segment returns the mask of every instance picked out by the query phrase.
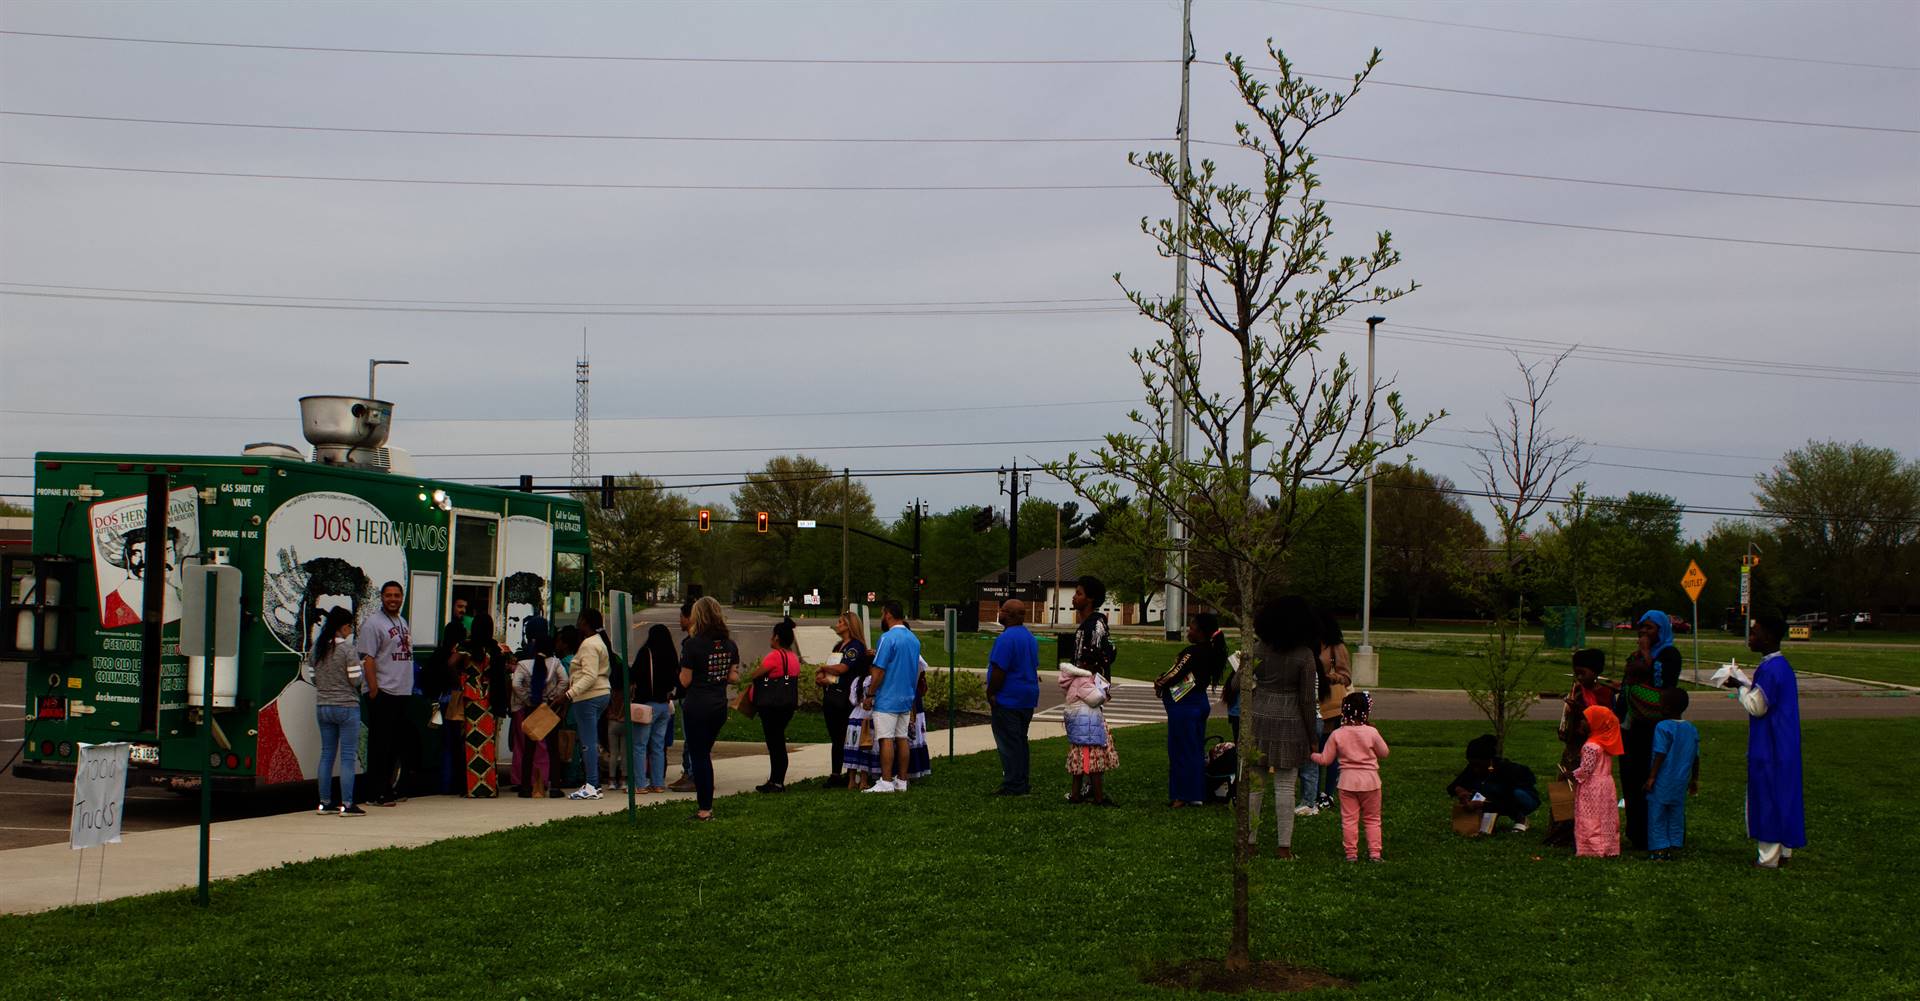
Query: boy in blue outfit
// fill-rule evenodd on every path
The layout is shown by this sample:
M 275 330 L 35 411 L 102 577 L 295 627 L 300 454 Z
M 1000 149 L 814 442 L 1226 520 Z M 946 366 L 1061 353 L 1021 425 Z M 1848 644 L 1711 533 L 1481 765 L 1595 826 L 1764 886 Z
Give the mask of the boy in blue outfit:
M 1688 706 L 1689 696 L 1685 690 L 1676 687 L 1665 690 L 1661 698 L 1663 718 L 1654 729 L 1651 771 L 1645 785 L 1648 808 L 1648 860 L 1653 861 L 1670 861 L 1674 849 L 1680 848 L 1684 842 L 1686 796 L 1698 793 L 1699 737 L 1696 726 L 1682 718 Z

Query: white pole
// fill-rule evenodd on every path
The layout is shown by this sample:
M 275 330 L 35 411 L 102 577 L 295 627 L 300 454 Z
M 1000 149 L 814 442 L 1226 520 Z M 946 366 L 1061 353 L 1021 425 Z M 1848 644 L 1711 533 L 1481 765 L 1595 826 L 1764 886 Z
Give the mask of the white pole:
M 1169 582 L 1165 589 L 1163 624 L 1167 640 L 1178 640 L 1185 629 L 1186 609 L 1184 586 L 1186 576 L 1186 528 L 1177 511 L 1170 508 L 1168 513 L 1169 553 Z M 1182 67 L 1178 134 L 1181 182 L 1184 187 L 1189 172 L 1189 119 L 1190 69 L 1194 54 L 1191 35 L 1191 0 L 1184 0 L 1181 31 Z M 1178 192 L 1176 232 L 1176 283 L 1174 302 L 1178 305 L 1176 343 L 1184 344 L 1186 334 L 1185 305 L 1188 283 L 1185 232 L 1187 217 L 1185 191 Z M 1176 468 L 1185 464 L 1188 455 L 1187 436 L 1187 416 L 1182 394 L 1187 389 L 1190 375 L 1176 356 L 1174 376 L 1175 386 L 1171 444 Z

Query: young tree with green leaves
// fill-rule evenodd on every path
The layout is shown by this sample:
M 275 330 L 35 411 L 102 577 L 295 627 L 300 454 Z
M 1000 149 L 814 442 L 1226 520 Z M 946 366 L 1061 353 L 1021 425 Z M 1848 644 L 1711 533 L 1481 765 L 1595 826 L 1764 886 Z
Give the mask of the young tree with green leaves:
M 596 502 L 587 504 L 587 527 L 596 568 L 605 573 L 605 587 L 643 595 L 693 563 L 699 547 L 692 503 L 680 495 L 669 492 L 661 481 L 631 473 L 616 479 L 615 508 L 603 510 Z
M 1251 181 L 1230 180 L 1211 159 L 1189 170 L 1170 152 L 1128 157 L 1168 189 L 1181 209 L 1177 219 L 1141 222 L 1163 258 L 1182 257 L 1198 271 L 1194 286 L 1167 297 L 1151 295 L 1115 277 L 1139 311 L 1165 329 L 1153 346 L 1131 354 L 1144 388 L 1145 406 L 1129 415 L 1134 430 L 1111 433 L 1092 455 L 1054 464 L 1048 470 L 1102 511 L 1129 496 L 1189 525 L 1188 562 L 1218 565 L 1227 579 L 1187 587 L 1200 600 L 1233 613 L 1240 623 L 1242 649 L 1253 648 L 1252 615 L 1297 537 L 1339 494 L 1307 488 L 1323 482 L 1350 488 L 1380 457 L 1407 446 L 1440 417 L 1410 418 L 1390 384 L 1359 385 L 1344 354 L 1328 364 L 1321 346 L 1329 325 L 1357 306 L 1391 302 L 1417 287 L 1385 284 L 1381 277 L 1401 261 L 1388 232 L 1378 232 L 1364 253 L 1337 256 L 1328 248 L 1334 234 L 1307 139 L 1344 110 L 1380 60 L 1376 49 L 1349 84 L 1327 91 L 1308 83 L 1269 41 L 1273 69 L 1256 69 L 1231 52 L 1226 57 L 1239 97 L 1254 120 L 1236 125 L 1239 149 L 1259 164 Z M 1236 973 L 1251 969 L 1248 898 L 1250 754 L 1242 754 L 1232 851 L 1232 919 L 1225 965 Z M 1200 337 L 1203 327 L 1230 341 L 1234 362 L 1211 378 L 1202 363 Z M 1171 546 L 1163 520 L 1138 522 L 1144 550 L 1163 562 Z M 1168 434 L 1176 413 L 1190 421 L 1198 454 L 1182 461 Z

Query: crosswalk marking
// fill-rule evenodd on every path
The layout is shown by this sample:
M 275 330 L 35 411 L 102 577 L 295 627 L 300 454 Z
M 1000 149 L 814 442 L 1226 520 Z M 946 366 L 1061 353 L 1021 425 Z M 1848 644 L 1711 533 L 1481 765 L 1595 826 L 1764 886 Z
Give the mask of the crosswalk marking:
M 1109 725 L 1153 724 L 1165 722 L 1165 708 L 1151 684 L 1116 682 L 1111 689 L 1108 702 L 1101 708 Z M 1064 706 L 1056 706 L 1036 713 L 1035 719 L 1060 723 L 1064 715 Z

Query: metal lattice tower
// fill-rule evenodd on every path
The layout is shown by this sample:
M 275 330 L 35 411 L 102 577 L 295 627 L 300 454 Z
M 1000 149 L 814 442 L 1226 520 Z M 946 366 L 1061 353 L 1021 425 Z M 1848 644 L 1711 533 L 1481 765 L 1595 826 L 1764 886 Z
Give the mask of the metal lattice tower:
M 576 407 L 572 462 L 572 478 L 575 486 L 585 490 L 590 484 L 591 470 L 589 436 L 589 362 L 586 351 L 586 334 L 583 328 L 583 344 L 582 354 L 576 362 Z

